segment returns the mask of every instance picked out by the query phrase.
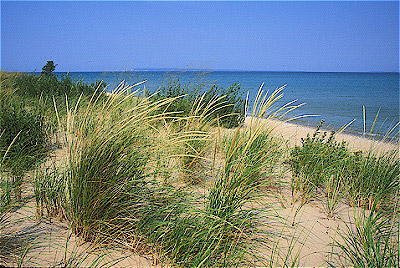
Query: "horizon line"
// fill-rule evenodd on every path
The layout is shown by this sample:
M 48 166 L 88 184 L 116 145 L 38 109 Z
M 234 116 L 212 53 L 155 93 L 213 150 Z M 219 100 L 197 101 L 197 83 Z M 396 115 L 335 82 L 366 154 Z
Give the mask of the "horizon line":
M 54 71 L 54 73 L 78 73 L 76 72 L 85 73 L 91 73 L 101 72 L 99 73 L 126 72 L 147 71 L 152 72 L 150 71 L 171 72 L 272 72 L 270 73 L 277 72 L 282 73 L 286 72 L 288 73 L 292 72 L 301 73 L 400 73 L 400 69 L 399 71 L 314 71 L 292 70 L 253 70 L 231 69 L 205 69 L 173 68 L 136 68 L 131 70 L 105 70 L 81 71 L 83 70 L 75 71 Z M 14 72 L 33 73 L 41 73 L 41 71 L 34 70 L 32 71 L 16 71 Z

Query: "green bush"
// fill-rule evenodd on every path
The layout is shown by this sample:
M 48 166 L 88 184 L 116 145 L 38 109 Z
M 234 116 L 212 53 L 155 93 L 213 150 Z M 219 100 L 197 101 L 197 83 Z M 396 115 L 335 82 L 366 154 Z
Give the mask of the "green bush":
M 56 69 L 54 68 L 58 65 L 56 64 L 55 66 L 53 61 L 47 61 L 46 65 L 42 67 L 42 74 L 45 75 L 52 75 L 52 72 Z
M 26 171 L 32 169 L 37 164 L 48 149 L 49 141 L 50 140 L 48 127 L 42 115 L 36 111 L 32 109 L 29 111 L 20 104 L 17 103 L 10 98 L 5 97 L 0 100 L 0 154 L 3 155 L 7 152 L 3 166 L 5 168 L 16 173 L 20 171 Z M 12 144 L 10 148 L 8 147 Z
M 350 157 L 350 153 L 345 142 L 339 143 L 334 139 L 334 132 L 327 138 L 327 132 L 319 132 L 323 122 L 322 120 L 315 133 L 310 137 L 309 133 L 305 139 L 301 138 L 301 146 L 297 146 L 292 150 L 290 158 L 290 165 L 294 175 L 292 184 L 293 190 L 299 191 L 307 195 L 311 194 L 320 187 L 324 185 L 326 181 L 333 176 L 337 177 L 337 172 L 342 172 L 342 168 L 345 162 Z
M 345 142 L 339 143 L 335 140 L 333 132 L 327 139 L 326 132 L 320 133 L 320 125 L 312 136 L 308 135 L 306 139 L 302 139 L 302 146 L 297 146 L 292 150 L 289 163 L 292 171 L 294 175 L 292 181 L 292 190 L 301 192 L 306 199 L 308 198 L 318 190 L 322 190 L 327 198 L 329 210 L 332 210 L 334 205 L 330 202 L 337 204 L 341 197 L 345 197 L 353 205 L 371 208 L 374 204 L 378 209 L 381 205 L 388 204 L 395 196 L 399 188 L 400 168 L 400 164 L 397 150 L 379 155 L 375 155 L 371 151 L 366 154 L 361 151 L 357 152 L 350 152 Z
M 166 111 L 170 112 L 182 117 L 189 116 L 193 105 L 202 95 L 203 97 L 203 103 L 208 103 L 218 98 L 218 103 L 214 104 L 214 110 L 212 113 L 211 119 L 218 119 L 221 126 L 229 128 L 237 127 L 239 125 L 244 122 L 245 116 L 245 101 L 242 96 L 243 94 L 238 83 L 232 85 L 226 89 L 219 87 L 216 85 L 212 86 L 208 91 L 203 91 L 202 85 L 193 86 L 191 87 L 182 85 L 179 80 L 174 80 L 166 86 L 161 87 L 159 92 L 153 96 L 153 100 L 181 97 L 169 105 Z
M 92 95 L 95 91 L 95 84 L 91 85 L 86 84 L 82 81 L 75 81 L 68 75 L 66 75 L 59 80 L 56 75 L 37 75 L 31 74 L 19 73 L 16 75 L 14 75 L 10 82 L 11 82 L 11 87 L 16 89 L 16 94 L 20 96 L 29 97 L 33 97 L 37 98 L 41 97 L 61 97 L 65 99 L 66 94 L 68 97 L 77 96 L 82 94 L 87 95 Z

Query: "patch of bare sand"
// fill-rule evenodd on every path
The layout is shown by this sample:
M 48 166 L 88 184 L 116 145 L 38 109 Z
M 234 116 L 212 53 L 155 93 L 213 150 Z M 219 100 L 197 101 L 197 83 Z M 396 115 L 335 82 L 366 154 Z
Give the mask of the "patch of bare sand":
M 331 253 L 336 251 L 332 246 L 333 241 L 341 241 L 341 236 L 337 233 L 346 231 L 348 226 L 354 226 L 354 215 L 360 212 L 361 209 L 351 207 L 343 203 L 339 204 L 333 218 L 328 218 L 324 208 L 324 201 L 315 199 L 301 206 L 299 201 L 293 201 L 289 189 L 283 189 L 283 193 L 271 193 L 263 200 L 252 206 L 259 207 L 269 208 L 261 217 L 261 229 L 264 233 L 260 238 L 266 241 L 271 240 L 268 244 L 259 248 L 260 256 L 267 260 L 273 260 L 272 267 L 292 266 L 292 262 L 301 267 L 327 267 L 329 262 L 336 266 L 344 265 L 338 259 L 336 255 Z M 270 266 L 261 263 L 258 267 Z M 271 247 L 276 251 L 272 254 Z M 301 209 L 296 214 L 297 208 Z
M 66 223 L 53 219 L 50 221 L 45 219 L 37 220 L 35 213 L 35 202 L 32 200 L 11 214 L 8 220 L 9 224 L 7 230 L 3 230 L 2 238 L 7 233 L 7 239 L 2 241 L 2 247 L 7 248 L 10 254 L 0 261 L 0 264 L 13 267 L 20 265 L 24 267 L 53 267 L 57 266 L 68 267 L 88 267 L 94 264 L 104 267 L 161 267 L 152 264 L 151 259 L 128 252 L 116 249 L 98 248 L 94 248 L 92 244 L 83 241 L 71 233 Z

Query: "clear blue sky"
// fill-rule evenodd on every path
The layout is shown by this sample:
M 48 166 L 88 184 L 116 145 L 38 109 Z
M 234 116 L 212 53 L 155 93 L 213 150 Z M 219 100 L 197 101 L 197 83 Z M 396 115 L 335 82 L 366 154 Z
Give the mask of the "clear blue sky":
M 218 2 L 104 2 L 100 1 L 86 2 L 15 2 L 1 1 L 1 69 L 9 71 L 27 71 L 40 70 L 48 59 L 58 63 L 57 71 L 123 71 L 141 68 L 188 68 L 289 71 L 399 71 L 399 5 L 398 1 L 386 2 Z

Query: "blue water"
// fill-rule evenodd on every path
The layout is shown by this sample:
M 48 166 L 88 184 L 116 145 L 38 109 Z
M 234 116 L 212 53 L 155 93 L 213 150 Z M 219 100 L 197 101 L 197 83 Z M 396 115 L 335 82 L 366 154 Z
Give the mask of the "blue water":
M 163 71 L 137 71 L 133 72 L 73 72 L 69 75 L 75 79 L 80 79 L 86 82 L 91 83 L 101 79 L 108 84 L 109 92 L 113 89 L 123 80 L 130 84 L 146 80 L 147 82 L 140 86 L 140 90 L 145 86 L 149 92 L 153 92 L 170 81 L 179 78 L 182 84 L 187 84 L 191 85 L 202 84 L 204 89 L 209 89 L 214 83 L 225 88 L 236 82 L 240 83 L 242 89 L 248 92 L 250 100 L 254 99 L 262 83 L 264 83 L 264 90 L 271 91 L 286 84 L 284 91 L 284 97 L 280 103 L 281 104 L 297 99 L 299 103 L 307 103 L 291 114 L 295 116 L 304 114 L 319 115 L 319 117 L 310 117 L 299 120 L 302 124 L 316 126 L 321 119 L 325 120 L 325 128 L 335 130 L 355 119 L 348 130 L 359 134 L 363 132 L 364 125 L 362 105 L 366 107 L 366 131 L 369 132 L 377 112 L 381 109 L 373 132 L 384 134 L 399 121 L 399 73 L 318 73 L 296 72 L 252 72 L 230 71 L 216 71 L 212 72 L 192 71 L 171 72 Z M 65 73 L 57 73 L 59 77 Z

